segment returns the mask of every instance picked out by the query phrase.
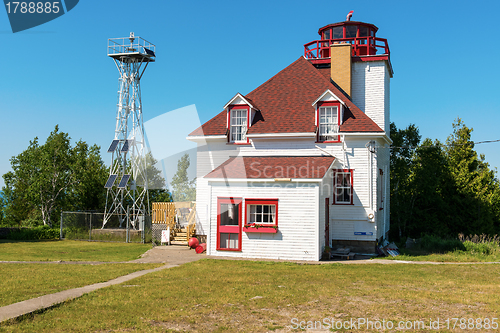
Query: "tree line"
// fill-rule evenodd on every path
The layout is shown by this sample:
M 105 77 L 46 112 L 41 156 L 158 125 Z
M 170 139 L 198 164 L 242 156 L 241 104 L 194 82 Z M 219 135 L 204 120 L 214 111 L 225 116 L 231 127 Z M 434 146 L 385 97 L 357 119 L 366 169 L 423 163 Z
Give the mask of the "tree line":
M 491 170 L 483 155 L 478 155 L 474 148 L 474 143 L 471 139 L 472 128 L 468 128 L 460 118 L 453 123 L 453 132 L 447 139 L 445 143 L 427 138 L 421 142 L 421 138 L 418 128 L 413 124 L 399 130 L 393 122 L 390 127 L 392 143 L 390 163 L 391 173 L 391 222 L 390 237 L 394 240 L 400 240 L 406 237 L 417 238 L 425 234 L 456 238 L 459 233 L 470 234 L 500 234 L 500 184 L 495 171 Z
M 471 139 L 472 128 L 468 127 L 458 118 L 453 124 L 453 132 L 444 143 L 429 139 L 421 140 L 418 127 L 413 124 L 399 130 L 393 122 L 390 127 L 390 133 L 393 144 L 391 148 L 390 171 L 391 220 L 390 239 L 400 240 L 406 237 L 417 238 L 425 234 L 456 237 L 458 233 L 471 234 L 500 234 L 500 184 L 495 171 L 491 170 L 483 155 L 478 155 Z M 44 144 L 40 144 L 38 138 L 34 138 L 25 151 L 11 158 L 12 170 L 3 175 L 5 185 L 0 193 L 0 226 L 34 226 L 42 223 L 48 225 L 58 221 L 60 211 L 104 211 L 106 192 L 104 188 L 109 172 L 99 153 L 100 146 L 90 145 L 81 140 L 72 145 L 70 137 L 56 126 Z M 177 172 L 172 179 L 172 193 L 167 190 L 161 172 L 155 167 L 156 161 L 149 153 L 146 157 L 150 187 L 155 189 L 149 191 L 150 201 L 186 201 L 195 200 L 195 180 L 189 180 L 187 170 L 190 166 L 189 155 L 182 156 L 178 161 Z
M 109 175 L 109 169 L 103 161 L 100 155 L 100 147 L 96 145 L 90 145 L 81 140 L 72 145 L 70 135 L 59 130 L 57 124 L 44 143 L 42 145 L 36 137 L 29 143 L 28 148 L 18 155 L 10 159 L 12 170 L 2 176 L 5 184 L 0 193 L 0 226 L 34 226 L 42 224 L 51 226 L 58 221 L 61 211 L 104 211 L 107 191 L 104 186 Z M 165 180 L 160 171 L 154 166 L 157 162 L 149 152 L 146 156 L 146 165 L 150 190 L 148 191 L 150 204 L 155 201 L 166 202 L 172 201 L 172 193 L 165 187 Z M 174 189 L 174 197 L 188 201 L 195 199 L 194 180 L 189 181 L 186 169 L 190 167 L 189 155 L 185 154 L 179 161 L 177 172 L 173 178 L 171 184 Z

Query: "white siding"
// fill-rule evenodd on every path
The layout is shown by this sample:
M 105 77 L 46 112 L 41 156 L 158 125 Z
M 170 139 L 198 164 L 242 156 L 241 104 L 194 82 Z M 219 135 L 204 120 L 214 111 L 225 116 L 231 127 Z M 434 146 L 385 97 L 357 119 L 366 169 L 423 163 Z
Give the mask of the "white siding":
M 389 166 L 389 149 L 377 149 L 377 153 L 370 153 L 365 145 L 373 138 L 346 136 L 344 145 L 315 143 L 314 139 L 263 139 L 253 140 L 250 145 L 241 146 L 227 145 L 224 141 L 200 147 L 198 154 L 197 207 L 199 222 L 198 233 L 208 235 L 207 253 L 212 255 L 299 260 L 319 260 L 325 244 L 325 213 L 324 206 L 326 197 L 330 198 L 329 214 L 330 228 L 330 240 L 374 241 L 389 229 L 389 196 L 387 192 L 384 210 L 378 211 L 377 182 L 379 170 Z M 336 157 L 333 169 L 353 169 L 353 205 L 333 205 L 333 179 L 331 170 L 320 183 L 299 184 L 293 183 L 282 184 L 278 183 L 231 183 L 228 188 L 225 183 L 210 181 L 202 177 L 232 156 L 321 156 L 326 154 L 314 146 L 319 146 Z M 247 198 L 279 198 L 278 223 L 278 234 L 242 233 L 242 252 L 216 251 L 217 213 L 217 198 L 229 196 Z M 358 231 L 372 232 L 374 235 L 353 235 Z M 375 212 L 375 222 L 369 222 L 368 216 L 371 212 Z M 389 173 L 384 179 L 388 190 Z M 377 140 L 378 148 L 385 143 L 381 140 Z
M 385 131 L 389 130 L 390 117 L 389 110 L 389 82 L 390 78 L 388 66 L 385 61 L 368 61 L 366 62 L 354 62 L 352 68 L 352 100 L 358 107 Z
M 199 234 L 208 234 L 208 217 L 209 191 L 208 180 L 202 177 L 231 156 L 252 156 L 320 156 L 325 154 L 314 146 L 316 145 L 331 153 L 336 159 L 333 169 L 353 169 L 353 205 L 333 205 L 333 181 L 331 171 L 324 179 L 318 188 L 318 200 L 309 203 L 315 207 L 308 207 L 319 216 L 316 220 L 318 232 L 315 239 L 318 245 L 316 251 L 320 255 L 324 245 L 324 202 L 326 197 L 330 197 L 330 240 L 375 240 L 377 236 L 376 223 L 369 223 L 367 218 L 368 214 L 376 209 L 377 197 L 376 198 L 378 166 L 376 154 L 369 153 L 365 145 L 371 138 L 357 138 L 347 136 L 345 140 L 345 149 L 342 149 L 342 144 L 327 144 L 315 143 L 314 139 L 288 140 L 275 139 L 269 140 L 254 140 L 250 146 L 237 146 L 220 143 L 202 147 L 198 153 L 198 167 L 197 208 L 200 223 Z M 368 223 L 365 231 L 372 231 L 374 236 L 354 235 L 356 225 L 359 229 L 360 222 Z M 213 199 L 217 197 L 218 193 L 212 193 L 212 203 L 211 210 L 217 203 Z M 370 183 L 370 159 L 372 159 L 372 180 Z M 375 221 L 383 221 L 384 219 L 377 216 Z M 216 213 L 212 209 L 212 223 Z M 370 196 L 372 196 L 373 205 L 370 204 Z M 265 237 L 272 237 L 272 235 L 261 235 Z M 209 154 L 208 149 L 214 149 Z M 221 187 L 214 183 L 214 187 Z M 212 230 L 213 237 L 216 231 Z M 247 185 L 241 185 L 242 189 Z M 382 225 L 378 229 L 383 230 Z M 284 210 L 280 206 L 280 211 Z
M 196 229 L 198 234 L 205 235 L 208 233 L 208 222 L 209 218 L 207 213 L 209 206 L 209 189 L 207 179 L 202 178 L 232 156 L 236 156 L 238 152 L 235 145 L 229 145 L 224 141 L 221 140 L 216 142 L 210 141 L 205 145 L 198 146 L 197 153 L 197 185 L 196 196 L 197 218 L 197 224 Z
M 232 184 L 229 188 L 223 183 L 212 182 L 211 217 L 211 229 L 209 255 L 254 258 L 285 259 L 292 260 L 320 260 L 318 240 L 318 185 L 313 183 L 254 183 L 251 187 L 244 184 Z M 278 230 L 276 234 L 242 232 L 242 252 L 216 251 L 217 223 L 217 197 L 266 198 L 278 199 Z M 245 219 L 245 201 L 242 205 L 242 224 Z

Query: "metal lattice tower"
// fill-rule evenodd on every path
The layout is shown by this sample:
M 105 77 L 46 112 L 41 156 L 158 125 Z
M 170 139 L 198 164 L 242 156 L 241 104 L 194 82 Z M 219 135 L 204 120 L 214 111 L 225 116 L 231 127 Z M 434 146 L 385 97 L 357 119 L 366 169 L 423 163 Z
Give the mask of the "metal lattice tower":
M 108 150 L 112 155 L 109 177 L 105 185 L 107 192 L 106 204 L 103 228 L 113 215 L 118 215 L 121 227 L 125 219 L 129 220 L 134 228 L 138 228 L 137 222 L 149 212 L 148 181 L 146 171 L 146 147 L 143 123 L 140 81 L 149 63 L 155 61 L 155 45 L 139 37 L 135 37 L 132 31 L 129 37 L 108 39 L 108 56 L 113 58 L 120 74 L 115 134 L 112 142 Z

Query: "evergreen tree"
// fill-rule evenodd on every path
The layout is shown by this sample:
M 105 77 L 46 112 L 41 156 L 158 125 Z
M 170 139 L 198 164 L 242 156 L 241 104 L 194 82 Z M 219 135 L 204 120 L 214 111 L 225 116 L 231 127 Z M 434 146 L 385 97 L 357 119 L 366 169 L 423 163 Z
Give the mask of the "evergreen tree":
M 458 118 L 453 124 L 453 133 L 447 138 L 446 145 L 427 139 L 416 149 L 420 139 L 417 128 L 413 125 L 404 130 L 399 130 L 391 123 L 391 137 L 394 142 L 391 157 L 391 237 L 397 240 L 406 237 L 419 237 L 423 234 L 434 234 L 445 237 L 449 236 L 456 237 L 457 233 L 474 234 L 486 233 L 491 235 L 500 231 L 500 183 L 482 155 L 478 157 L 471 139 L 472 129 L 468 127 Z
M 471 138 L 472 128 L 468 128 L 459 117 L 453 124 L 453 133 L 448 137 L 446 152 L 450 171 L 454 180 L 457 191 L 457 196 L 455 197 L 457 213 L 456 222 L 456 230 L 464 233 L 484 233 L 493 234 L 498 223 L 499 216 L 495 214 L 494 203 L 499 191 L 499 183 L 495 176 L 494 171 L 490 170 L 488 164 L 484 160 L 484 154 L 478 157 L 477 153 L 474 149 L 474 144 Z
M 172 202 L 172 197 L 166 186 L 165 180 L 160 169 L 156 167 L 158 162 L 153 156 L 151 152 L 146 153 L 146 171 L 148 182 L 150 209 L 151 211 L 152 202 Z
M 411 227 L 408 231 L 408 235 L 414 238 L 419 237 L 423 234 L 434 234 L 442 236 L 446 236 L 450 234 L 450 219 L 453 214 L 451 210 L 451 201 L 454 191 L 453 180 L 449 172 L 446 156 L 441 148 L 442 144 L 437 140 L 433 143 L 428 137 L 416 151 L 414 167 L 412 171 L 411 180 L 411 186 L 413 190 L 411 201 L 410 221 Z
M 187 171 L 190 165 L 190 159 L 187 153 L 181 157 L 178 162 L 176 174 L 172 178 L 171 184 L 173 191 L 173 197 L 174 201 L 192 201 L 196 200 L 196 179 L 189 180 Z
M 419 145 L 421 137 L 417 127 L 412 124 L 405 129 L 398 129 L 394 123 L 390 123 L 390 134 L 393 141 L 393 149 L 391 149 L 390 164 L 390 184 L 391 188 L 390 192 L 391 218 L 391 238 L 398 239 L 407 235 L 407 231 L 409 220 L 409 213 L 412 209 L 412 190 L 410 180 L 410 176 L 413 171 L 415 148 Z

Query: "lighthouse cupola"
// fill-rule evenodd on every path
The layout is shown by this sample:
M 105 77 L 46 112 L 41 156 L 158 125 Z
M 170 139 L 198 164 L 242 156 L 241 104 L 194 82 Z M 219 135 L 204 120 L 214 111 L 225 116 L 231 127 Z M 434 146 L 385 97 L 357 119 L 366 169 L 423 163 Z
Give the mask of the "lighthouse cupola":
M 390 53 L 387 39 L 377 37 L 378 28 L 373 24 L 355 21 L 351 21 L 352 11 L 347 16 L 345 21 L 331 24 L 321 27 L 318 32 L 320 39 L 304 44 L 304 56 L 313 65 L 324 73 L 330 73 L 331 80 L 363 111 L 385 131 L 389 130 L 389 81 L 393 74 L 390 58 Z
M 369 23 L 350 21 L 352 14 L 352 10 L 348 16 L 346 21 L 327 25 L 319 29 L 318 33 L 321 39 L 310 42 L 304 45 L 304 54 L 305 58 L 316 64 L 329 62 L 331 45 L 338 44 L 351 44 L 352 56 L 369 56 L 384 55 L 389 57 L 390 53 L 388 44 L 386 39 L 375 37 L 378 29 L 375 25 Z

